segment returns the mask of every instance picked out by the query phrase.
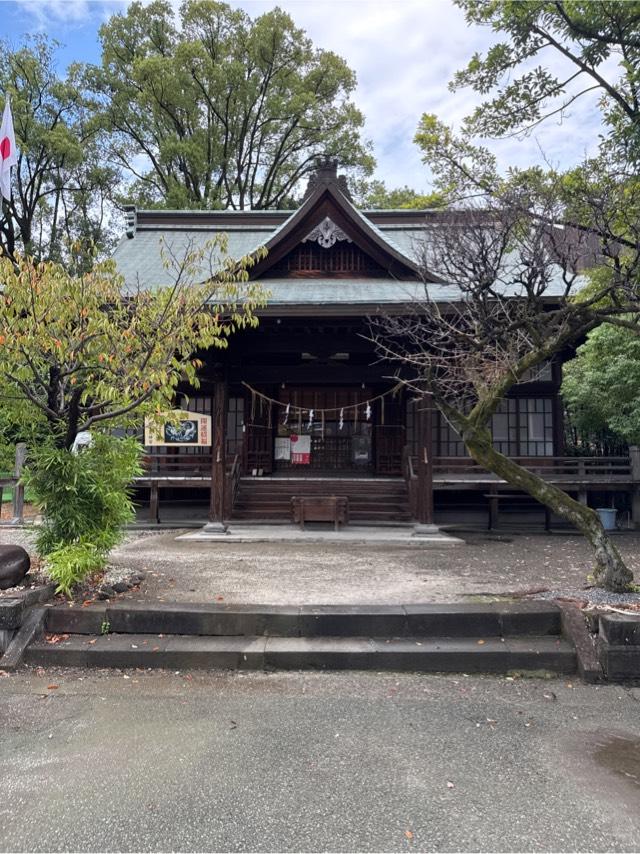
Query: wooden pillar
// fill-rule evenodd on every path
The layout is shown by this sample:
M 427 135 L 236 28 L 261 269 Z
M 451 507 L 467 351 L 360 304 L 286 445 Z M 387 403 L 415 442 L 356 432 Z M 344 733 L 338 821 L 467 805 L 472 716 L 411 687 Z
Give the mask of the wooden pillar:
M 631 489 L 632 521 L 635 528 L 640 528 L 640 446 L 629 446 L 631 478 Z
M 150 520 L 156 524 L 160 524 L 159 505 L 159 482 L 156 480 L 152 480 L 150 483 L 149 510 Z
M 209 520 L 205 530 L 216 532 L 225 532 L 227 527 L 224 523 L 226 509 L 225 504 L 226 490 L 226 432 L 228 393 L 226 378 L 219 374 L 215 379 L 212 400 L 212 452 Z
M 424 399 L 416 404 L 415 416 L 416 420 L 416 433 L 418 454 L 417 467 L 417 524 L 414 529 L 416 534 L 434 533 L 437 529 L 433 522 L 434 516 L 433 487 L 433 449 L 432 434 L 433 413 L 431 395 L 425 395 Z
M 578 502 L 588 507 L 588 488 L 585 482 L 587 477 L 585 464 L 584 460 L 579 458 L 578 461 L 578 479 L 581 485 L 578 491 Z
M 26 458 L 27 448 L 25 443 L 18 443 L 16 447 L 14 475 L 17 481 L 14 486 L 13 493 L 13 522 L 17 524 L 22 524 L 24 520 L 24 486 L 21 480 L 22 475 Z

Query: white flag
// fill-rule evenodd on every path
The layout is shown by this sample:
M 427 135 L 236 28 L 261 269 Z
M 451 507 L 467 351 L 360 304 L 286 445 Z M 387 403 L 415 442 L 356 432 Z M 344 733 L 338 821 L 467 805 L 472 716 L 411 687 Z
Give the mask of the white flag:
M 11 189 L 10 185 L 11 167 L 17 164 L 18 159 L 9 98 L 7 95 L 0 130 L 0 195 L 4 197 L 9 202 L 11 198 Z

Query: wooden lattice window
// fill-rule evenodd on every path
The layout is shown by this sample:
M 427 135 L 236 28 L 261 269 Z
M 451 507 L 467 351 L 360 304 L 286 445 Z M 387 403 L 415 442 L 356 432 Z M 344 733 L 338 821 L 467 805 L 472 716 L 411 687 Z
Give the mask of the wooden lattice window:
M 386 276 L 387 272 L 361 249 L 353 243 L 341 242 L 327 249 L 311 242 L 301 244 L 275 264 L 267 273 L 267 277 L 313 277 L 372 276 L 379 277 Z

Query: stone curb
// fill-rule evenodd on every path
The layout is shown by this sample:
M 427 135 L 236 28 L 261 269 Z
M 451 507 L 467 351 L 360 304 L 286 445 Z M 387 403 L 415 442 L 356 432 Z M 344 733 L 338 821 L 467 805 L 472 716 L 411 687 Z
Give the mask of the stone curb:
M 467 604 L 435 604 L 384 606 L 233 606 L 206 604 L 136 602 L 131 600 L 112 605 L 100 604 L 84 608 L 59 606 L 47 608 L 46 630 L 57 633 L 100 634 L 104 630 L 115 633 L 218 636 L 333 637 L 398 637 L 407 636 L 446 637 L 498 637 L 510 635 L 558 635 L 561 630 L 561 612 L 555 604 L 546 602 Z
M 589 630 L 586 618 L 579 608 L 572 605 L 560 604 L 561 614 L 562 634 L 574 647 L 576 651 L 578 675 L 587 683 L 592 684 L 605 681 L 605 675 L 598 657 L 596 646 Z
M 4 654 L 0 658 L 0 669 L 7 671 L 13 671 L 20 665 L 26 650 L 30 644 L 44 633 L 45 613 L 45 608 L 32 608 L 26 614 L 20 627 L 10 642 Z
M 328 669 L 383 670 L 414 672 L 463 672 L 486 673 L 531 672 L 575 673 L 576 665 L 575 653 L 568 641 L 548 636 L 486 640 L 481 646 L 472 638 L 442 639 L 403 638 L 387 639 L 318 637 L 314 638 L 252 637 L 159 637 L 155 635 L 114 635 L 88 640 L 76 636 L 53 645 L 42 643 L 30 647 L 25 656 L 28 663 L 49 666 L 135 667 L 181 669 L 204 668 L 278 670 Z

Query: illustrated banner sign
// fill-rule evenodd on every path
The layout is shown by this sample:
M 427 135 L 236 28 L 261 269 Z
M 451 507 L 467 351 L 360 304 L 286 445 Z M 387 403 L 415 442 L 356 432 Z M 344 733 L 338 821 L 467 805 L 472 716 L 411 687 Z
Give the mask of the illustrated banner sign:
M 311 435 L 297 435 L 293 434 L 290 439 L 291 445 L 291 460 L 292 464 L 310 464 L 311 448 Z
M 145 438 L 144 445 L 149 446 L 210 446 L 212 441 L 211 434 L 211 417 L 204 414 L 186 411 L 176 410 L 171 413 L 169 420 L 163 422 L 151 417 L 145 418 Z

